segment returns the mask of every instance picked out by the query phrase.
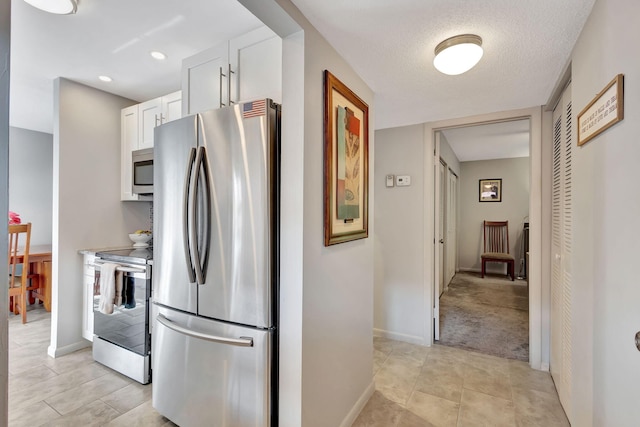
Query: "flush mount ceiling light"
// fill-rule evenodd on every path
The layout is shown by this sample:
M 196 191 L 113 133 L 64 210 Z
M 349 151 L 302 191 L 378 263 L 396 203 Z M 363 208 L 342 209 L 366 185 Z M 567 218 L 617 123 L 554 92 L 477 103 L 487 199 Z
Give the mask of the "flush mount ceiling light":
M 151 51 L 150 54 L 153 58 L 158 60 L 162 60 L 166 59 L 166 55 L 163 53 L 159 51 Z
M 103 75 L 101 75 L 98 77 L 100 81 L 107 82 L 112 82 L 112 78 L 108 77 L 110 76 Z
M 77 7 L 77 0 L 24 0 L 29 4 L 37 8 L 50 13 L 57 14 L 72 14 L 76 13 Z
M 459 75 L 469 70 L 475 66 L 483 56 L 482 40 L 478 35 L 466 34 L 452 37 L 438 44 L 435 49 L 435 57 L 433 62 L 436 69 L 444 74 L 453 75 Z

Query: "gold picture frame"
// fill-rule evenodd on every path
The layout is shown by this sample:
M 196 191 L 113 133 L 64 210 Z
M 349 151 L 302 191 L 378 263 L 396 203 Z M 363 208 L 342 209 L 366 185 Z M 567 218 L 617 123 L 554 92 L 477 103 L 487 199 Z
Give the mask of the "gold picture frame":
M 368 105 L 343 83 L 326 69 L 324 75 L 324 245 L 328 246 L 368 237 L 368 162 L 369 158 L 368 141 Z

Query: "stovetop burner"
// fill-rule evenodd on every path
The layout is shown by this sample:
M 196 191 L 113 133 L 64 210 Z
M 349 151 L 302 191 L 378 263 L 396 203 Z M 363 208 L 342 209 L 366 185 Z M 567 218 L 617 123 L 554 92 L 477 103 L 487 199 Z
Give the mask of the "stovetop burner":
M 147 264 L 153 260 L 153 249 L 151 246 L 147 248 L 129 248 L 112 250 L 108 250 L 96 252 L 96 256 L 103 259 L 121 262 L 139 264 Z

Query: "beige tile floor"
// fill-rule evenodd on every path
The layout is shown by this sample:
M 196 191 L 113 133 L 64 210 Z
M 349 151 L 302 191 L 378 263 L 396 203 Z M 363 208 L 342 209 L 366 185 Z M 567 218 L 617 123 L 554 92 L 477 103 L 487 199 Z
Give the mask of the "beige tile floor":
M 526 363 L 438 345 L 429 348 L 383 338 L 374 337 L 374 370 L 376 391 L 352 426 L 357 427 L 367 426 L 371 427 L 482 426 L 514 426 L 525 427 L 542 426 L 546 427 L 570 426 L 559 401 L 550 373 L 532 370 Z
M 64 426 L 145 426 L 175 426 L 171 422 L 157 413 L 151 406 L 151 385 L 142 385 L 120 374 L 93 361 L 90 347 L 65 356 L 53 359 L 46 354 L 50 339 L 50 313 L 39 307 L 28 311 L 28 322 L 23 325 L 19 316 L 9 315 L 9 427 Z
M 374 341 L 374 370 L 376 390 L 353 426 L 389 427 L 462 426 L 569 426 L 568 422 L 560 405 L 554 385 L 548 373 L 533 370 L 525 363 L 438 345 L 428 348 L 377 337 Z M 19 316 L 9 315 L 9 426 L 128 426 L 175 426 L 151 407 L 151 385 L 144 386 L 93 361 L 90 348 L 54 359 L 46 355 L 50 337 L 50 314 L 39 308 L 28 312 L 28 324 L 22 325 Z

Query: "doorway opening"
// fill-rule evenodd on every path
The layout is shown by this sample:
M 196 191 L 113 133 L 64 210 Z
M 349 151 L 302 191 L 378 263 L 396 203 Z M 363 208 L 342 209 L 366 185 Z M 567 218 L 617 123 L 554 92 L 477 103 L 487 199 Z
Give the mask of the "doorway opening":
M 530 176 L 531 117 L 520 117 L 512 119 L 440 128 L 434 131 L 434 144 L 436 159 L 434 174 L 435 205 L 434 214 L 434 233 L 436 241 L 434 269 L 434 338 L 438 343 L 502 357 L 529 361 L 529 297 L 527 252 L 529 248 Z M 483 223 L 485 221 L 508 221 L 509 252 L 514 258 L 515 264 L 513 282 L 504 263 L 487 263 L 487 274 L 481 278 L 481 255 L 484 250 L 484 238 Z M 490 198 L 482 198 L 481 183 L 487 180 L 498 183 L 497 193 Z

